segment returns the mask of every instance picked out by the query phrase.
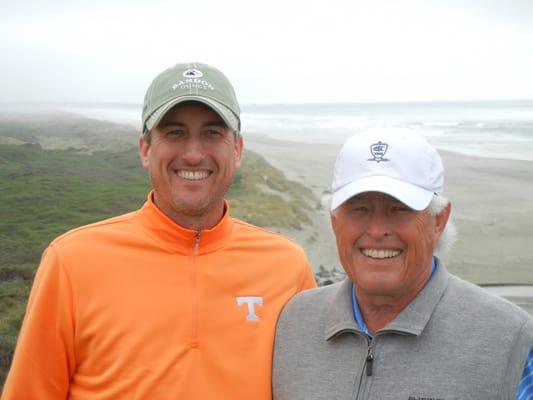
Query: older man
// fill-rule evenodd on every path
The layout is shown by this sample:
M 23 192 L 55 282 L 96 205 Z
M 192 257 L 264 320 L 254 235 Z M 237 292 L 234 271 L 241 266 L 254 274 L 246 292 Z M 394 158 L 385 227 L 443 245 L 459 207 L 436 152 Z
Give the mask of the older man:
M 32 289 L 11 370 L 4 389 L 2 400 L 181 399 L 271 399 L 271 360 L 275 326 L 279 312 L 288 299 L 301 290 L 316 285 L 302 249 L 287 239 L 230 217 L 229 205 L 224 196 L 241 162 L 243 140 L 240 131 L 239 107 L 232 85 L 222 73 L 207 64 L 191 63 L 177 65 L 164 71 L 156 77 L 146 93 L 142 115 L 143 133 L 139 141 L 141 161 L 149 173 L 153 189 L 142 208 L 134 212 L 73 230 L 54 240 L 45 252 Z
M 348 277 L 341 283 L 302 293 L 288 303 L 278 321 L 274 356 L 273 391 L 275 400 L 322 399 L 430 400 L 473 399 L 533 399 L 532 387 L 527 385 L 532 371 L 533 320 L 527 313 L 510 303 L 488 294 L 481 289 L 448 273 L 443 262 L 433 255 L 439 242 L 447 241 L 450 203 L 443 195 L 443 167 L 439 155 L 423 138 L 411 132 L 390 130 L 355 135 L 345 143 L 336 161 L 331 206 L 331 220 L 337 243 L 339 257 Z

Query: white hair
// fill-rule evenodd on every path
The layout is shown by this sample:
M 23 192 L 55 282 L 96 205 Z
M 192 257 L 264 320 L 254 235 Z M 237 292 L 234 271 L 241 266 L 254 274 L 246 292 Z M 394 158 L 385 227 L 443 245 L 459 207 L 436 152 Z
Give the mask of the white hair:
M 442 258 L 452 247 L 456 240 L 457 236 L 457 230 L 451 216 L 450 216 L 444 229 L 434 248 L 434 254 Z M 431 215 L 435 216 L 440 214 L 451 202 L 444 196 L 435 194 L 432 199 L 427 209 Z

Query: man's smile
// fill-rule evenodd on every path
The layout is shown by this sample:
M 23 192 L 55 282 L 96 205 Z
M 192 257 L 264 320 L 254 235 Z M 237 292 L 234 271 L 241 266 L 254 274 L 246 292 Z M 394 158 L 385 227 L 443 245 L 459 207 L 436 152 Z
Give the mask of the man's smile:
M 393 249 L 379 249 L 365 248 L 361 248 L 360 251 L 367 257 L 377 259 L 383 259 L 395 257 L 401 254 L 403 250 Z
M 195 171 L 185 170 L 181 170 L 181 169 L 176 171 L 176 175 L 180 177 L 181 178 L 188 180 L 193 180 L 193 181 L 205 179 L 210 176 L 212 172 L 207 170 Z

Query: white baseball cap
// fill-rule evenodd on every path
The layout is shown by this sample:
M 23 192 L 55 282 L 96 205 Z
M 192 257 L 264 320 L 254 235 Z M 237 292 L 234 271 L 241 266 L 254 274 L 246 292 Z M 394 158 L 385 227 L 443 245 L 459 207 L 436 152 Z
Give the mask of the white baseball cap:
M 414 210 L 422 210 L 427 208 L 434 194 L 442 194 L 443 189 L 444 173 L 442 161 L 435 148 L 428 143 L 424 137 L 411 130 L 396 128 L 386 128 L 357 134 L 351 137 L 346 141 L 338 155 L 335 165 L 332 189 L 331 211 L 333 211 L 350 198 L 361 193 L 374 191 L 384 193 L 397 199 Z

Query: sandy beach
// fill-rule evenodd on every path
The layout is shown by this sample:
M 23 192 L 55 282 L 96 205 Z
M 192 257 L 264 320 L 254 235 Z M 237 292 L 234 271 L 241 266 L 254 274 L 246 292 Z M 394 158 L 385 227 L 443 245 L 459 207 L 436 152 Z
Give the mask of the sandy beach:
M 445 194 L 452 202 L 452 216 L 458 231 L 458 240 L 444 260 L 449 270 L 466 279 L 478 283 L 533 283 L 533 255 L 531 251 L 533 244 L 533 162 L 475 157 L 440 151 L 445 167 Z M 274 166 L 282 170 L 288 179 L 298 181 L 311 188 L 321 205 L 312 213 L 313 224 L 299 231 L 293 230 L 280 231 L 298 242 L 304 247 L 313 266 L 317 269 L 322 265 L 329 269 L 335 266 L 339 268 L 334 237 L 331 230 L 326 202 L 331 182 L 334 162 L 341 145 L 308 144 L 280 141 L 257 135 L 247 135 L 244 148 L 260 153 Z

